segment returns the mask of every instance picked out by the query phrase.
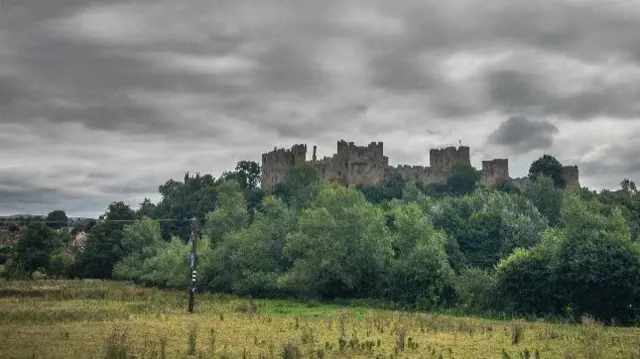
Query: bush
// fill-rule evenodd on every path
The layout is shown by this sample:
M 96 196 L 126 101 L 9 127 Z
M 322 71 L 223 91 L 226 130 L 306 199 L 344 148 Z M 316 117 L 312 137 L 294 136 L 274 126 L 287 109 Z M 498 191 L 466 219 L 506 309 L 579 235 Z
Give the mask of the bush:
M 640 252 L 637 245 L 631 241 L 628 225 L 619 211 L 601 211 L 601 205 L 592 201 L 582 201 L 575 197 L 569 195 L 563 215 L 566 222 L 564 229 L 547 231 L 541 244 L 530 250 L 520 250 L 500 262 L 497 269 L 501 292 L 513 310 L 522 313 L 547 314 L 569 314 L 577 321 L 582 314 L 590 314 L 600 320 L 609 322 L 613 320 L 626 324 L 636 321 L 635 306 L 640 295 Z M 571 312 L 567 312 L 566 308 L 571 308 Z
M 462 271 L 456 278 L 455 282 L 456 304 L 462 311 L 470 313 L 486 313 L 495 307 L 499 307 L 496 303 L 498 299 L 496 296 L 497 286 L 497 282 L 495 274 L 491 271 L 482 269 L 473 268 L 469 268 Z
M 49 269 L 48 273 L 55 277 L 61 278 L 68 277 L 72 277 L 75 267 L 75 256 L 67 251 L 59 251 L 50 257 Z
M 405 305 L 413 304 L 420 309 L 430 309 L 442 303 L 442 296 L 448 288 L 453 286 L 453 278 L 454 274 L 449 264 L 445 248 L 447 238 L 445 233 L 436 229 L 417 203 L 398 205 L 388 213 L 393 219 L 391 242 L 393 253 L 390 263 L 385 293 L 386 297 Z

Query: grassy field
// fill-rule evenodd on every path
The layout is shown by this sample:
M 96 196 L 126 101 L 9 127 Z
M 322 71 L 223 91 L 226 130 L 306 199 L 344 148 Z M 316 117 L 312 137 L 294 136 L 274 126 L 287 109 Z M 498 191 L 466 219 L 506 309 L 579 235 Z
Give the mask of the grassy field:
M 306 304 L 283 301 L 263 300 L 252 301 L 199 293 L 195 315 L 186 313 L 186 292 L 158 290 L 113 282 L 91 281 L 62 281 L 0 282 L 0 358 L 325 358 L 631 358 L 640 358 L 640 329 L 603 327 L 587 319 L 583 325 L 549 324 L 539 322 L 499 321 L 428 314 L 391 312 L 364 308 Z

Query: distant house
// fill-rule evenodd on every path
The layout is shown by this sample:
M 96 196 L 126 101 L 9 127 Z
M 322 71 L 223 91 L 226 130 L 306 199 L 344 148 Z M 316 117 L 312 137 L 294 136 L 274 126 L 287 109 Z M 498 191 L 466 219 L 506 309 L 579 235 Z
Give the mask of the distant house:
M 81 231 L 76 234 L 71 244 L 71 248 L 77 251 L 83 251 L 85 247 L 86 243 L 86 233 L 82 231 Z
M 16 241 L 17 237 L 15 233 L 10 232 L 8 229 L 4 228 L 0 228 L 0 245 L 6 245 Z

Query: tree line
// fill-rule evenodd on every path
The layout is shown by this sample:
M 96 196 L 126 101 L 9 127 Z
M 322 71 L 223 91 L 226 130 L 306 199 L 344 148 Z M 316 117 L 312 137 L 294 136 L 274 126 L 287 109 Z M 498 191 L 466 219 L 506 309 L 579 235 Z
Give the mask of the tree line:
M 596 192 L 583 188 L 566 190 L 560 162 L 547 154 L 531 164 L 528 181 L 522 185 L 506 181 L 491 189 L 478 185 L 479 172 L 469 166 L 456 167 L 446 183 L 427 186 L 392 178 L 375 188 L 350 188 L 320 180 L 314 169 L 304 165 L 292 169 L 285 183 L 278 185 L 274 193 L 266 194 L 259 188 L 260 168 L 256 162 L 239 161 L 234 171 L 225 172 L 221 177 L 187 173 L 182 181 L 169 180 L 159 187 L 160 202 L 143 201 L 135 211 L 123 202 L 113 202 L 99 219 L 77 223 L 71 231 L 63 229 L 64 211 L 55 211 L 46 216 L 50 221 L 6 222 L 2 227 L 16 234 L 16 240 L 0 245 L 0 264 L 5 278 L 56 277 L 121 279 L 159 287 L 188 288 L 190 218 L 198 219 L 201 229 L 199 245 L 200 289 L 256 297 L 343 301 L 363 299 L 384 307 L 426 310 L 446 310 L 485 315 L 516 315 L 578 319 L 586 313 L 608 323 L 634 324 L 640 321 L 640 196 L 633 180 L 623 179 L 620 190 Z M 80 251 L 69 246 L 73 233 L 86 231 L 86 243 Z M 179 220 L 159 221 L 165 217 Z

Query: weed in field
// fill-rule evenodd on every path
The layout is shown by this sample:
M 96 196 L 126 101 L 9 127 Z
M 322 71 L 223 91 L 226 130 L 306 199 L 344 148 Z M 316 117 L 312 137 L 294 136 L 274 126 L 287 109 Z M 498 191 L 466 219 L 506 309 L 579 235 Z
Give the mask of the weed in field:
M 338 313 L 338 319 L 340 331 L 340 335 L 342 337 L 340 338 L 345 337 L 346 325 L 347 315 L 348 315 L 346 311 L 342 310 Z
M 283 345 L 282 359 L 297 359 L 301 358 L 301 352 L 296 343 L 292 342 L 288 342 Z
M 395 340 L 395 345 L 396 353 L 402 352 L 405 350 L 406 330 L 404 326 L 400 326 L 400 327 L 396 329 Z
M 107 338 L 105 344 L 105 348 L 104 359 L 130 359 L 133 355 L 133 348 L 132 344 L 130 340 L 129 329 L 116 326 Z
M 215 329 L 211 328 L 209 332 L 209 351 L 211 356 L 213 356 L 215 354 L 216 346 L 216 333 Z
M 512 322 L 511 329 L 511 340 L 513 345 L 518 345 L 524 338 L 524 333 L 525 329 L 523 324 L 521 321 L 517 320 Z
M 315 337 L 314 333 L 312 329 L 308 327 L 305 327 L 301 336 L 301 340 L 302 344 L 306 345 L 309 344 L 315 344 Z
M 581 317 L 582 341 L 582 349 L 581 347 L 582 354 L 585 359 L 591 359 L 602 358 L 604 354 L 603 347 L 600 336 L 602 331 L 603 325 L 594 319 L 592 316 L 586 314 Z
M 197 328 L 194 324 L 189 330 L 188 337 L 188 354 L 191 355 L 195 355 L 197 351 Z
M 250 314 L 254 314 L 258 312 L 259 308 L 257 304 L 252 300 L 248 300 L 250 301 L 242 301 L 238 303 L 233 306 L 233 310 L 236 312 Z

